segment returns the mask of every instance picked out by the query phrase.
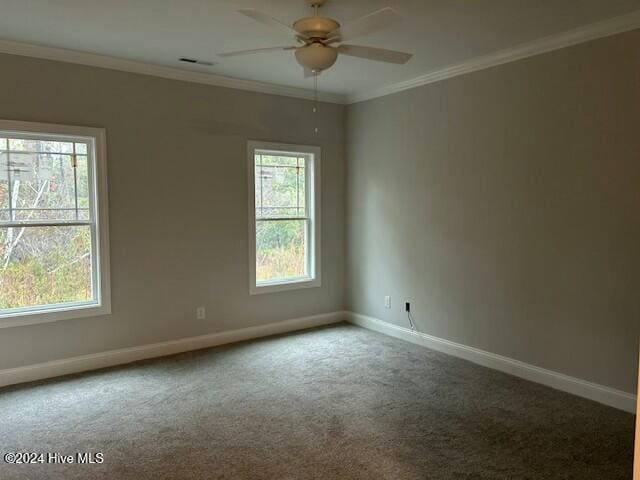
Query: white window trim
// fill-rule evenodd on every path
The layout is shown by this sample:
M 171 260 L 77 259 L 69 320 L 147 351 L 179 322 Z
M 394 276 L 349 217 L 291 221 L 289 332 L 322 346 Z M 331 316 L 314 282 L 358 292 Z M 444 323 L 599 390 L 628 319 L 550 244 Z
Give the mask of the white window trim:
M 64 125 L 26 122 L 0 119 L 0 131 L 11 132 L 18 134 L 32 133 L 39 134 L 48 134 L 78 138 L 92 139 L 95 144 L 93 177 L 94 197 L 97 201 L 95 208 L 95 231 L 93 241 L 98 241 L 93 246 L 97 254 L 95 274 L 98 304 L 72 303 L 66 303 L 59 306 L 51 305 L 30 309 L 25 309 L 14 313 L 0 314 L 0 328 L 20 326 L 111 314 L 110 269 L 108 221 L 107 163 L 106 146 L 106 131 L 100 128 L 72 126 Z
M 321 287 L 321 184 L 320 180 L 321 172 L 321 151 L 320 147 L 256 141 L 249 140 L 247 146 L 248 165 L 249 243 L 249 283 L 251 295 L 271 293 L 317 287 Z M 255 207 L 255 150 L 264 150 L 285 153 L 301 153 L 313 156 L 313 168 L 307 172 L 311 177 L 312 195 L 310 195 L 311 229 L 313 234 L 310 240 L 309 261 L 311 273 L 310 278 L 286 280 L 269 283 L 256 284 L 256 230 Z

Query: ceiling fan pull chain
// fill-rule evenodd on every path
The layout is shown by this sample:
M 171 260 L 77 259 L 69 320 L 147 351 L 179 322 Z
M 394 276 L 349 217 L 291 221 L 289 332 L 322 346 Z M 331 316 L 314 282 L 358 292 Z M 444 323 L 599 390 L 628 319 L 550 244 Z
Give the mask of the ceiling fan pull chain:
M 314 133 L 317 134 L 319 133 L 318 120 L 318 72 L 314 70 L 314 104 L 313 108 L 315 128 L 314 129 Z

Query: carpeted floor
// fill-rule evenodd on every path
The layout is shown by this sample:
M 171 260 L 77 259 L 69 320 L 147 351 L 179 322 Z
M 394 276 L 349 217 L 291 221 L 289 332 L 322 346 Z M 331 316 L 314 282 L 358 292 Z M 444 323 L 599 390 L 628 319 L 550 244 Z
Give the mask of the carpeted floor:
M 0 460 L 0 479 L 115 479 L 475 479 L 631 479 L 634 419 L 631 415 L 357 327 L 337 326 L 191 353 L 80 375 L 0 390 L 0 453 L 15 452 L 104 453 L 103 464 L 8 465 Z

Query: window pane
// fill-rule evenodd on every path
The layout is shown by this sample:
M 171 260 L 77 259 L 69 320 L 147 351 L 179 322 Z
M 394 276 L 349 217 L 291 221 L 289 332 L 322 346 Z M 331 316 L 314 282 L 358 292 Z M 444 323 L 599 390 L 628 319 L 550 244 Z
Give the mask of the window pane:
M 77 155 L 76 160 L 77 191 L 77 199 L 79 211 L 79 219 L 87 219 L 90 205 L 89 199 L 90 191 L 89 187 L 88 164 L 88 157 L 84 155 Z
M 257 157 L 262 157 L 262 165 L 267 166 L 288 166 L 293 167 L 297 166 L 297 158 L 290 156 L 266 155 L 257 155 Z
M 74 169 L 74 155 L 22 153 L 11 153 L 9 158 L 10 171 L 7 175 L 5 157 L 0 157 L 0 167 L 5 166 L 4 175 L 0 177 L 0 182 L 10 176 L 12 194 L 14 201 L 14 221 L 34 221 L 55 220 L 66 221 L 76 219 L 76 191 L 78 194 L 77 207 L 88 209 L 89 181 L 87 171 L 87 156 L 77 156 L 77 165 Z M 87 214 L 81 215 L 79 211 L 78 218 L 88 218 Z
M 85 143 L 76 143 L 75 146 L 75 152 L 78 154 L 82 154 L 86 155 L 88 150 L 88 145 Z
M 280 157 L 269 155 L 256 155 L 255 182 L 256 214 L 257 218 L 292 217 L 306 216 L 305 203 L 305 167 L 306 163 L 304 158 L 288 157 Z
M 7 161 L 7 157 L 6 153 L 0 152 L 0 222 L 5 221 L 9 221 L 9 203 L 8 180 Z M 2 140 L 0 139 L 0 145 Z
M 0 309 L 21 308 L 60 303 L 93 301 L 91 247 L 91 230 L 89 226 L 59 227 L 0 228 Z
M 13 151 L 37 151 L 37 140 L 21 139 L 9 139 L 9 149 Z
M 73 153 L 73 143 L 69 142 L 52 141 L 32 139 L 17 139 L 9 138 L 9 150 L 19 152 L 44 153 L 65 153 L 69 154 Z
M 8 182 L 3 180 L 0 176 L 0 222 L 6 221 L 10 221 L 9 214 L 9 203 L 8 186 Z
M 283 279 L 300 278 L 306 276 L 305 246 L 306 242 L 306 220 L 296 220 L 270 221 L 266 220 L 256 222 L 256 282 L 262 282 Z

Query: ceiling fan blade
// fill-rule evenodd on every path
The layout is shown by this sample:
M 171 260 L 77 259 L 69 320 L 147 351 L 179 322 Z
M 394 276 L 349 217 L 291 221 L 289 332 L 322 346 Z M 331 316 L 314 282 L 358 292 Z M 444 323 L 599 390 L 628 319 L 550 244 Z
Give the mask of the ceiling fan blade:
M 231 57 L 249 55 L 253 54 L 266 53 L 276 51 L 281 51 L 294 50 L 298 47 L 292 46 L 286 46 L 282 47 L 274 47 L 264 48 L 245 50 L 230 52 L 222 53 L 218 53 L 217 56 L 222 57 Z
M 300 36 L 305 37 L 302 35 L 293 29 L 293 28 L 278 20 L 273 18 L 266 14 L 254 9 L 241 9 L 237 11 L 242 14 L 251 18 L 261 24 L 277 29 L 286 34 L 290 36 L 298 37 Z
M 337 47 L 339 53 L 342 54 L 382 62 L 398 64 L 406 64 L 411 59 L 413 55 L 408 53 L 370 47 L 343 44 Z
M 329 34 L 329 41 L 338 38 L 342 41 L 347 41 L 359 36 L 366 35 L 375 32 L 403 19 L 395 10 L 390 7 L 386 7 L 378 10 L 353 21 L 337 29 Z

